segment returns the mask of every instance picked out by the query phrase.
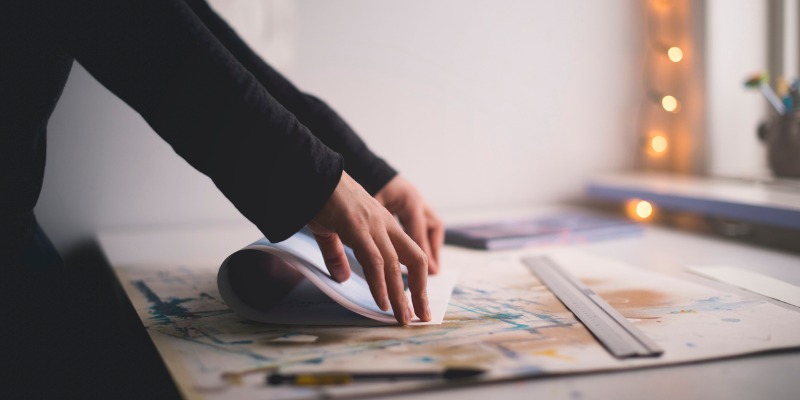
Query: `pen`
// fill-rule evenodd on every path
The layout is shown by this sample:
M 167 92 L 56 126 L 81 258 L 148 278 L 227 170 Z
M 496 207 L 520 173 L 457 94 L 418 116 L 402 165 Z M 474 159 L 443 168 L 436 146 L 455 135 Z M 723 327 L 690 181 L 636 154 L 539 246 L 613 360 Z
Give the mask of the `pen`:
M 768 76 L 764 73 L 759 74 L 755 74 L 745 81 L 744 85 L 748 88 L 759 88 L 761 92 L 768 101 L 780 116 L 786 113 L 786 109 L 784 105 L 775 93 L 773 89 L 767 84 Z
M 450 368 L 439 371 L 386 372 L 370 372 L 348 373 L 344 372 L 318 373 L 284 374 L 275 373 L 267 376 L 266 381 L 271 385 L 277 385 L 286 384 L 302 386 L 333 385 L 346 384 L 360 382 L 388 381 L 411 380 L 438 379 L 450 380 L 476 377 L 486 372 L 480 369 L 462 368 Z

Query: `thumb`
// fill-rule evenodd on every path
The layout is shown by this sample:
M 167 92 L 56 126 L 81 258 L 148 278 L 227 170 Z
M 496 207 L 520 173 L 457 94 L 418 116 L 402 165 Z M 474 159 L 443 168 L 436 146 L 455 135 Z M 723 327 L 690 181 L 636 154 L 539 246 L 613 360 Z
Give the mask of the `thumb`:
M 350 267 L 341 241 L 339 237 L 336 233 L 331 232 L 329 233 L 314 233 L 314 237 L 321 251 L 327 268 L 333 279 L 339 282 L 343 282 L 349 279 L 350 275 Z

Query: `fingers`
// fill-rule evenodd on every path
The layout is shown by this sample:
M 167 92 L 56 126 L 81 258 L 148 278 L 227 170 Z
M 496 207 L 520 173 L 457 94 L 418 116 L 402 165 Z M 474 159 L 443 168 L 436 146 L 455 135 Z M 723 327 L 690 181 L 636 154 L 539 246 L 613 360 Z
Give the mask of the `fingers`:
M 405 295 L 399 258 L 392 241 L 386 231 L 384 230 L 376 235 L 375 242 L 383 255 L 383 269 L 386 286 L 388 290 L 388 295 L 395 317 L 400 324 L 407 325 L 411 320 L 412 316 L 409 310 L 407 299 Z
M 356 235 L 350 237 L 348 241 L 362 267 L 373 297 L 380 308 L 385 311 L 391 306 L 396 320 L 403 325 L 410 323 L 414 313 L 424 321 L 431 320 L 426 289 L 427 277 L 427 258 L 423 252 L 387 213 L 383 224 L 371 231 L 363 230 Z M 413 309 L 409 304 L 405 294 L 400 266 L 401 262 L 407 266 L 409 271 L 409 288 L 412 294 Z
M 338 282 L 343 282 L 349 279 L 351 271 L 349 265 L 342 243 L 338 235 L 334 233 L 313 233 L 322 254 L 327 268 L 333 278 Z
M 344 172 L 339 183 L 329 199 L 308 225 L 314 233 L 329 270 L 337 281 L 349 278 L 350 270 L 342 245 L 342 241 L 352 247 L 357 259 L 363 266 L 364 274 L 376 304 L 383 310 L 388 310 L 391 304 L 396 320 L 402 324 L 409 324 L 413 313 L 405 296 L 400 268 L 401 261 L 409 269 L 409 285 L 412 295 L 413 309 L 422 320 L 431 320 L 425 288 L 427 282 L 428 264 L 426 253 L 434 251 L 429 241 L 429 231 L 424 214 L 415 216 L 414 236 L 426 248 L 425 252 L 406 234 L 392 215 L 377 199 L 372 197 L 356 182 Z M 395 180 L 394 186 L 403 186 L 403 180 Z M 391 194 L 380 197 L 385 200 L 393 198 Z M 387 188 L 393 185 L 389 183 L 384 193 L 393 192 Z M 400 193 L 410 193 L 402 189 Z
M 386 285 L 384 277 L 383 260 L 383 256 L 368 231 L 361 231 L 353 239 L 350 244 L 356 258 L 361 265 L 371 293 L 379 308 L 384 311 L 389 311 L 390 302 L 387 293 Z M 395 315 L 397 318 L 397 311 Z
M 388 231 L 395 249 L 397 250 L 398 260 L 408 267 L 408 281 L 409 287 L 412 297 L 412 302 L 415 313 L 422 321 L 430 321 L 431 317 L 426 289 L 428 270 L 428 259 L 424 252 L 419 248 L 413 240 L 403 233 L 401 229 L 396 226 Z M 402 281 L 399 282 L 401 289 L 402 287 Z

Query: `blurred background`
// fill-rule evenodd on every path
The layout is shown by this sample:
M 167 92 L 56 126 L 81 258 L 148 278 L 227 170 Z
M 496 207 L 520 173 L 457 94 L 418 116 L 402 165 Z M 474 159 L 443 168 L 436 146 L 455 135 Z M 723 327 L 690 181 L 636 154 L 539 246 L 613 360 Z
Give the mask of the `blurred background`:
M 756 136 L 757 125 L 771 113 L 763 97 L 741 84 L 750 73 L 768 70 L 773 78 L 798 76 L 798 0 L 610 1 L 492 1 L 464 0 L 391 2 L 364 0 L 213 0 L 209 1 L 264 58 L 301 88 L 327 101 L 356 129 L 370 147 L 416 184 L 434 206 L 443 211 L 560 203 L 581 199 L 586 180 L 597 173 L 637 170 L 743 177 L 769 176 L 764 150 Z M 76 64 L 49 126 L 47 166 L 43 191 L 35 213 L 62 254 L 104 228 L 201 224 L 244 220 L 206 177 L 193 170 L 133 111 Z

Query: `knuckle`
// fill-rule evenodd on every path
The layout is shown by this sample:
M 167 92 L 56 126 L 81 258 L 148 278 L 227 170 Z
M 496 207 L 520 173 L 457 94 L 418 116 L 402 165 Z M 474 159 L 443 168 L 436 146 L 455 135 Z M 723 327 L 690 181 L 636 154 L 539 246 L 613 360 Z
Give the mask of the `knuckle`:
M 420 251 L 418 252 L 414 252 L 414 253 L 411 258 L 411 262 L 415 265 L 422 266 L 427 266 L 428 264 L 428 258 L 427 256 L 424 252 Z
M 368 265 L 377 268 L 382 268 L 384 262 L 383 258 L 379 255 L 373 255 L 368 257 L 367 258 L 366 262 L 367 260 Z
M 387 273 L 394 275 L 400 274 L 401 272 L 399 260 L 396 258 L 392 258 L 386 263 L 384 267 Z

